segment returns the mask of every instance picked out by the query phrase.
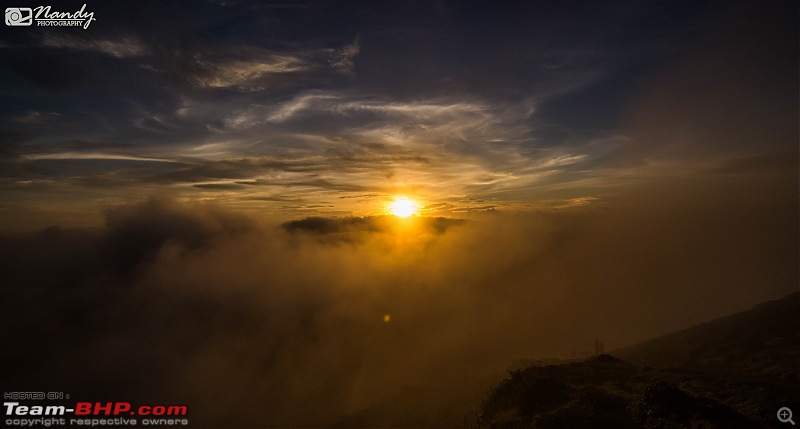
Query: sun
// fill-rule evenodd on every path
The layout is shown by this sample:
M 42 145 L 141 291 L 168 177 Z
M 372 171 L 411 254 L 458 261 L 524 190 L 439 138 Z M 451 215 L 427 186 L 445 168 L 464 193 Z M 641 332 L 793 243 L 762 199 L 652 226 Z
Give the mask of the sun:
M 388 207 L 388 211 L 392 214 L 396 216 L 403 218 L 418 214 L 418 203 L 408 198 L 404 197 L 396 197 L 393 201 L 389 203 Z

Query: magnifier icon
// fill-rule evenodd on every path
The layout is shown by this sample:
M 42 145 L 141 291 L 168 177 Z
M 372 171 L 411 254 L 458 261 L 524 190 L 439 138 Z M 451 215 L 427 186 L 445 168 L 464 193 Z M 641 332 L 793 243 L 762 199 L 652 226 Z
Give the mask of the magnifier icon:
M 792 410 L 787 407 L 783 407 L 778 410 L 777 415 L 778 420 L 783 423 L 787 423 L 787 422 L 794 426 L 796 424 L 795 423 L 792 419 Z

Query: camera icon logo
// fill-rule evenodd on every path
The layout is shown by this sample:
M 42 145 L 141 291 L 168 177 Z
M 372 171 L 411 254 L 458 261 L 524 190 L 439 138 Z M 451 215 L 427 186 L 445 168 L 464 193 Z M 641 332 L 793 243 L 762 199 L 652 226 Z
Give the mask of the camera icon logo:
M 31 8 L 15 7 L 6 8 L 5 15 L 5 24 L 8 26 L 31 26 L 33 21 L 33 12 Z

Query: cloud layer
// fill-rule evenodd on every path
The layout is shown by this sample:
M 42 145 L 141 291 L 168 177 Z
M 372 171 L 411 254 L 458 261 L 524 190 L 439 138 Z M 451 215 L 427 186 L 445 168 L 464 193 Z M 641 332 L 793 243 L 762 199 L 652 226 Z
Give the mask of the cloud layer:
M 613 348 L 748 307 L 751 303 L 785 295 L 796 289 L 797 268 L 796 223 L 781 194 L 761 195 L 760 209 L 740 203 L 753 190 L 745 187 L 728 195 L 712 183 L 704 189 L 650 188 L 634 200 L 641 202 L 655 191 L 661 197 L 646 207 L 619 199 L 602 214 L 585 208 L 535 215 L 486 214 L 467 221 L 418 218 L 311 218 L 273 226 L 219 207 L 154 199 L 140 204 L 109 208 L 103 230 L 48 229 L 34 234 L 5 235 L 0 241 L 5 292 L 3 324 L 17 328 L 3 330 L 3 367 L 15 369 L 3 376 L 9 390 L 56 388 L 88 400 L 170 401 L 190 404 L 192 422 L 214 425 L 327 426 L 343 417 L 416 389 L 436 392 L 426 405 L 392 424 L 430 419 L 426 411 L 465 412 L 482 393 L 483 379 L 503 371 L 512 359 L 541 356 L 568 356 L 570 350 L 584 350 L 598 337 Z M 463 415 L 453 415 L 438 424 L 459 424 Z M 467 391 L 476 398 L 459 399 Z

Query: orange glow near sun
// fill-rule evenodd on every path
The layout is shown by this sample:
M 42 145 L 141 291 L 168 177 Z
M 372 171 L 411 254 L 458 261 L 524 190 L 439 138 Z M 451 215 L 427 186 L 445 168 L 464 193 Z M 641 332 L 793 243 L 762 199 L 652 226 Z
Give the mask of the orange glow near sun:
M 396 197 L 393 201 L 389 203 L 388 207 L 388 211 L 392 214 L 399 217 L 403 218 L 418 214 L 419 207 L 417 202 L 406 197 Z

